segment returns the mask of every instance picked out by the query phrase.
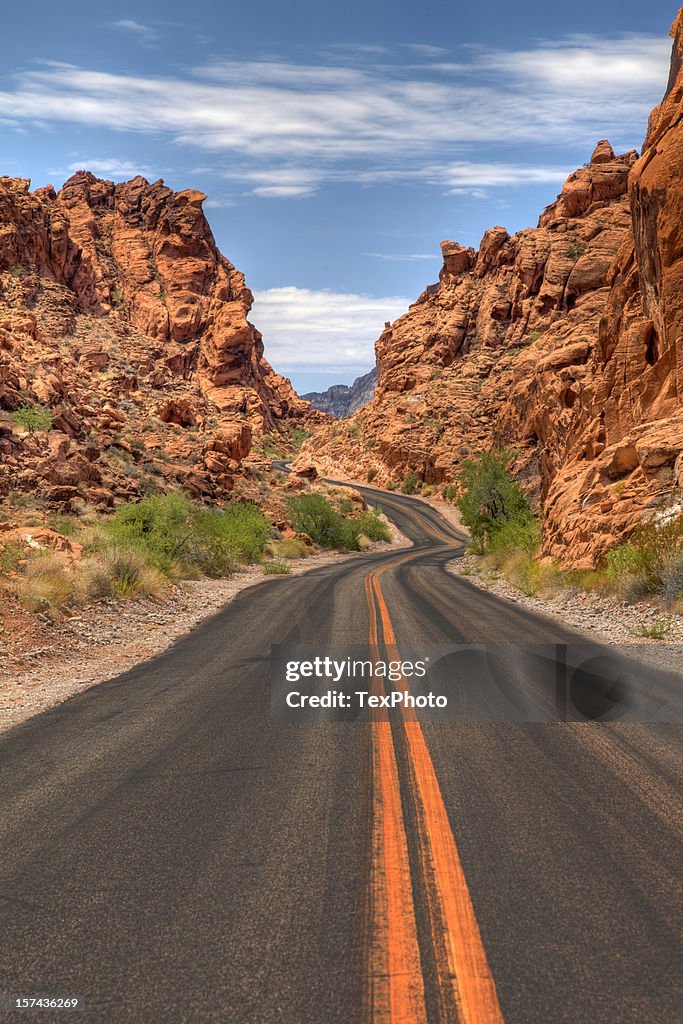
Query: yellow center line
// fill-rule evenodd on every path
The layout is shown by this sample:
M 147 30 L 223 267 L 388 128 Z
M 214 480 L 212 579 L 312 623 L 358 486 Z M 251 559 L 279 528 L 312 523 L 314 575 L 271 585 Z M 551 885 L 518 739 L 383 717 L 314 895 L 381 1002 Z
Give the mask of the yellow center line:
M 366 1018 L 374 1024 L 427 1024 L 423 979 L 415 919 L 407 841 L 402 809 L 398 773 L 389 717 L 372 723 L 373 822 L 369 901 L 370 929 L 367 971 Z M 378 653 L 377 624 L 371 582 L 368 576 L 365 583 L 370 619 L 370 646 Z
M 440 1001 L 446 1016 L 448 1011 L 448 993 L 455 1004 L 461 1024 L 502 1024 L 503 1019 L 493 978 L 483 944 L 462 865 L 430 754 L 419 721 L 404 717 L 403 725 L 409 771 L 418 824 L 417 842 L 422 875 L 425 879 L 433 948 L 435 952 Z M 379 585 L 378 576 L 392 566 L 386 566 L 370 574 L 370 585 L 381 619 L 388 657 L 398 659 L 398 648 L 387 606 Z M 413 892 L 408 890 L 403 901 L 404 908 Z M 439 953 L 445 949 L 445 964 Z

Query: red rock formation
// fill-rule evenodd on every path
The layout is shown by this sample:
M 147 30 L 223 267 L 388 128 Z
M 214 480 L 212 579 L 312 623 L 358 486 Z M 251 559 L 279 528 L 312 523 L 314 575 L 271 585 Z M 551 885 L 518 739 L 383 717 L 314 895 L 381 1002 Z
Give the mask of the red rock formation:
M 201 208 L 205 195 L 192 189 L 175 194 L 160 181 L 150 184 L 141 177 L 119 185 L 81 171 L 68 180 L 58 194 L 51 186 L 32 192 L 27 180 L 0 178 L 0 490 L 41 486 L 52 500 L 88 500 L 105 479 L 98 501 L 110 504 L 108 488 L 123 496 L 140 492 L 140 477 L 154 475 L 167 485 L 187 481 L 198 493 L 219 495 L 232 487 L 234 473 L 251 451 L 252 439 L 278 429 L 288 419 L 307 419 L 311 409 L 264 360 L 262 337 L 247 319 L 253 300 L 242 275 L 218 250 Z M 10 413 L 21 405 L 38 403 L 50 409 L 55 430 L 49 437 L 12 431 Z M 127 453 L 137 472 L 117 465 L 117 453 Z M 41 458 L 52 445 L 50 459 Z
M 637 154 L 630 153 L 580 169 L 569 178 L 558 200 L 544 211 L 538 226 L 510 237 L 502 226 L 486 231 L 478 252 L 443 242 L 444 262 L 437 285 L 428 287 L 407 313 L 384 331 L 375 346 L 380 380 L 373 400 L 345 425 L 324 426 L 301 458 L 314 458 L 323 469 L 372 471 L 378 482 L 397 481 L 413 470 L 428 483 L 436 484 L 456 478 L 460 463 L 470 452 L 491 446 L 501 419 L 504 399 L 514 397 L 519 386 L 520 414 L 527 416 L 523 425 L 515 427 L 516 441 L 527 448 L 558 427 L 550 425 L 574 399 L 569 380 L 582 377 L 607 293 L 606 278 L 610 263 L 627 233 L 630 218 L 626 193 L 628 174 Z M 543 362 L 558 377 L 555 401 L 542 411 L 527 399 L 532 370 Z M 595 192 L 601 198 L 588 201 Z
M 452 243 L 441 243 L 445 261 L 437 284 L 428 288 L 406 314 L 386 329 L 376 344 L 379 382 L 374 399 L 343 425 L 323 426 L 301 457 L 323 469 L 397 483 L 411 470 L 428 484 L 457 479 L 461 458 L 494 445 L 517 450 L 517 468 L 544 512 L 544 551 L 576 565 L 589 565 L 663 503 L 678 502 L 683 484 L 683 121 L 683 16 L 680 11 L 672 31 L 675 38 L 669 84 L 663 103 L 653 112 L 642 156 L 634 152 L 615 157 L 609 142 L 599 141 L 589 164 L 569 176 L 557 201 L 543 211 L 538 226 L 511 237 L 499 226 L 485 233 L 478 254 Z
M 642 156 L 633 166 L 628 183 L 632 225 L 609 272 L 610 289 L 590 367 L 593 385 L 581 404 L 578 437 L 558 471 L 548 483 L 546 503 L 546 550 L 562 557 L 588 563 L 662 504 L 680 500 L 683 483 L 683 150 L 683 68 L 683 10 L 679 12 L 672 29 L 674 41 L 669 82 L 664 100 L 652 113 Z

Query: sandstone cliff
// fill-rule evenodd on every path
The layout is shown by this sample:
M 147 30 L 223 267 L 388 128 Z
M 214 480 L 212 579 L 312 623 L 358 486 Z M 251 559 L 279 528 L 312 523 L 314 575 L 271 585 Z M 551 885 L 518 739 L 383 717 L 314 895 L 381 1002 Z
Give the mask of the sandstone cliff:
M 442 243 L 443 264 L 438 283 L 427 289 L 407 313 L 385 331 L 376 344 L 379 381 L 374 400 L 344 424 L 324 425 L 302 458 L 314 456 L 319 468 L 396 485 L 410 471 L 431 485 L 457 479 L 462 458 L 495 445 L 516 450 L 516 468 L 544 514 L 544 550 L 567 563 L 590 565 L 642 519 L 678 498 L 683 479 L 682 385 L 683 127 L 682 19 L 680 13 L 672 29 L 675 39 L 670 80 L 664 101 L 653 113 L 642 156 L 633 151 L 616 157 L 607 141 L 599 142 L 588 164 L 569 176 L 557 201 L 544 211 L 537 226 L 510 237 L 502 226 L 485 232 L 478 253 L 452 242 Z
M 150 184 L 142 177 L 117 185 L 81 171 L 68 180 L 58 194 L 51 186 L 31 192 L 29 181 L 0 177 L 0 493 L 39 490 L 50 502 L 108 504 L 116 497 L 133 497 L 151 486 L 186 486 L 197 494 L 219 497 L 232 489 L 235 475 L 261 434 L 279 430 L 288 420 L 305 420 L 311 409 L 264 360 L 262 337 L 247 319 L 253 299 L 241 273 L 219 252 L 201 208 L 205 195 L 191 190 L 175 193 L 160 181 Z M 15 410 L 37 405 L 49 411 L 54 427 L 49 433 L 21 430 Z

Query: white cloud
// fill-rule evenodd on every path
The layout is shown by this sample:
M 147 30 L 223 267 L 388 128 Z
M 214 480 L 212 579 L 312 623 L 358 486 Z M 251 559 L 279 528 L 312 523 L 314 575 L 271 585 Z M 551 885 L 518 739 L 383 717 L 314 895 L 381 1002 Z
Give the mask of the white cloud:
M 447 53 L 447 49 L 441 47 L 428 44 L 409 43 L 405 44 L 401 44 L 402 47 L 411 51 L 419 56 L 427 57 L 428 58 L 441 56 Z
M 250 182 L 255 193 L 262 196 L 304 196 L 330 181 L 419 180 L 457 190 L 560 180 L 556 166 L 511 170 L 511 165 L 463 161 L 476 146 L 583 145 L 588 156 L 597 138 L 612 136 L 613 143 L 633 145 L 643 137 L 648 113 L 663 91 L 667 73 L 668 43 L 652 37 L 631 35 L 615 38 L 575 37 L 517 52 L 472 50 L 468 64 L 407 66 L 401 63 L 354 65 L 350 55 L 344 65 L 229 60 L 205 65 L 184 77 L 161 77 L 92 71 L 51 63 L 17 76 L 13 90 L 0 91 L 0 117 L 19 123 L 54 125 L 67 122 L 165 137 L 186 147 L 230 154 L 231 179 Z M 130 32 L 154 31 L 135 21 L 116 23 Z
M 228 197 L 211 197 L 206 200 L 203 205 L 204 209 L 214 209 L 227 208 L 235 206 L 235 200 Z
M 261 168 L 250 170 L 229 172 L 226 176 L 233 180 L 246 182 L 252 184 L 251 193 L 262 197 L 301 197 L 313 193 L 323 178 L 323 172 L 304 167 L 277 167 L 275 168 Z
M 296 369 L 342 371 L 374 363 L 374 342 L 383 330 L 385 321 L 394 319 L 406 312 L 411 300 L 399 296 L 376 297 L 350 293 L 306 289 L 290 286 L 256 292 L 251 318 L 266 339 L 268 359 L 280 370 L 289 373 Z
M 526 82 L 535 81 L 543 89 L 580 91 L 586 93 L 599 89 L 612 93 L 616 90 L 626 94 L 631 91 L 629 82 L 635 78 L 640 87 L 663 88 L 662 67 L 669 55 L 670 45 L 665 38 L 627 34 L 617 40 L 603 39 L 587 35 L 572 36 L 560 43 L 541 44 L 536 49 L 525 51 L 496 52 L 494 56 L 500 70 Z
M 153 29 L 139 22 L 129 19 L 122 19 L 113 22 L 109 22 L 110 27 L 118 29 L 129 33 L 137 37 L 138 41 L 144 44 L 148 45 L 155 42 L 158 37 L 158 33 Z
M 155 177 L 153 171 L 147 166 L 134 163 L 130 161 L 113 158 L 98 159 L 94 158 L 83 158 L 70 164 L 68 170 L 75 172 L 81 170 L 87 170 L 97 175 L 109 176 L 114 180 L 127 180 L 140 175 L 147 178 Z
M 380 253 L 376 252 L 362 253 L 365 256 L 385 261 L 412 261 L 437 260 L 442 257 L 434 253 L 393 254 Z

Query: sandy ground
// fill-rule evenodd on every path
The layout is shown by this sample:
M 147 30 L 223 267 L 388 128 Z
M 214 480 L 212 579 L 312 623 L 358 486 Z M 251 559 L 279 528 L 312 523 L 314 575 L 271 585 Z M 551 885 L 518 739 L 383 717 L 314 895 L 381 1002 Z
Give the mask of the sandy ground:
M 264 575 L 261 566 L 251 566 L 226 579 L 184 582 L 172 588 L 162 602 L 144 598 L 125 601 L 102 601 L 54 623 L 43 622 L 37 646 L 25 645 L 20 649 L 0 651 L 0 732 L 97 684 L 113 677 L 162 652 L 208 617 L 222 609 L 243 590 L 273 578 Z M 363 558 L 363 553 L 321 553 L 290 562 L 292 575 L 298 575 L 318 567 L 351 558 Z M 373 544 L 372 553 L 409 546 L 410 542 L 390 523 L 392 541 Z

